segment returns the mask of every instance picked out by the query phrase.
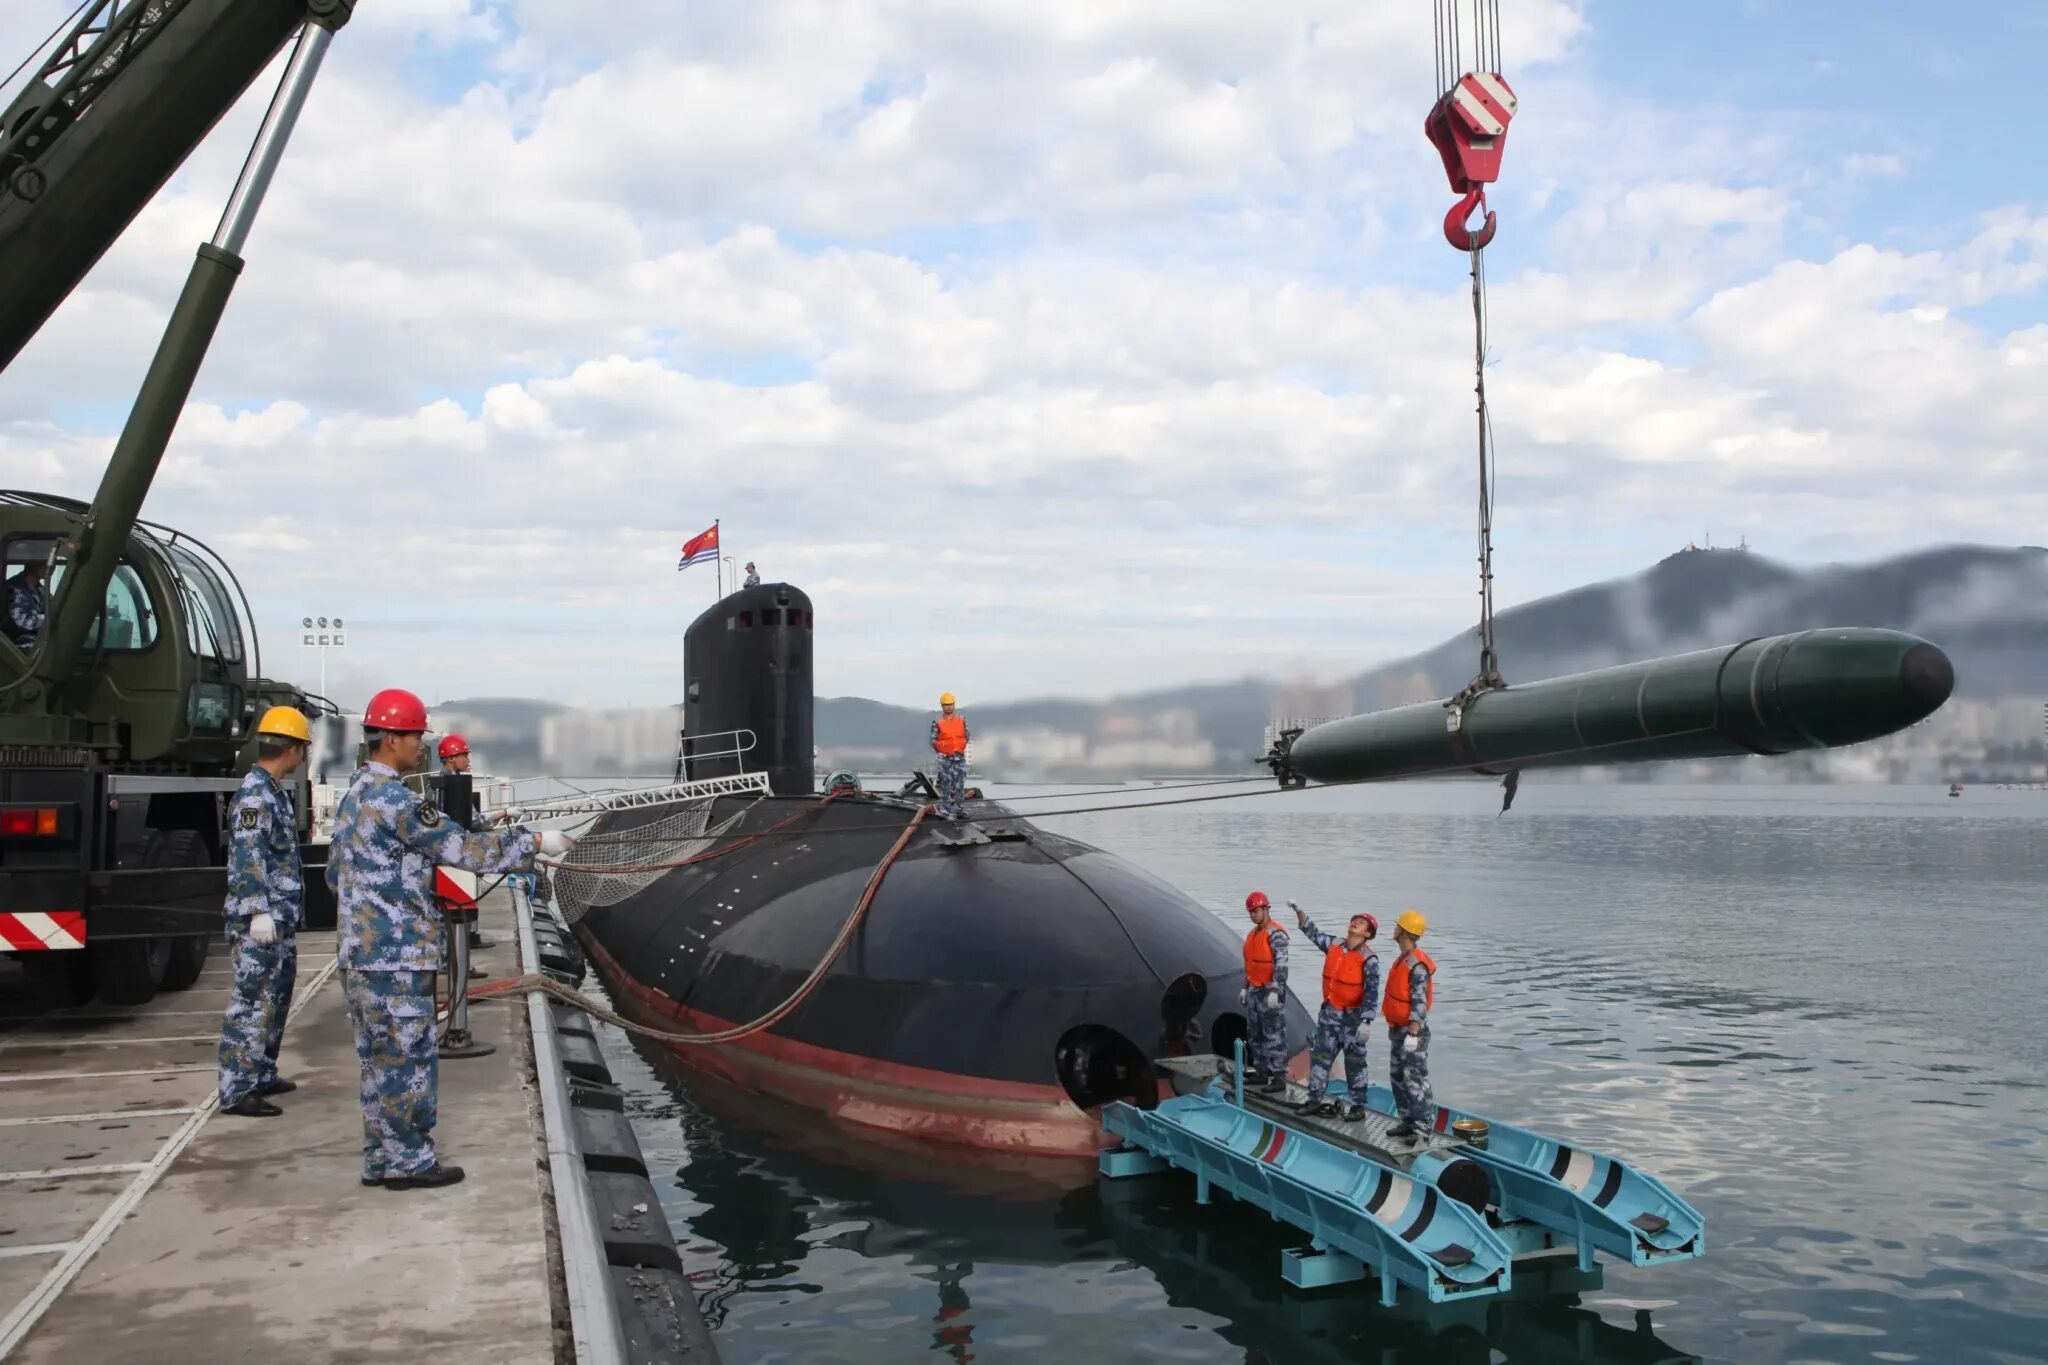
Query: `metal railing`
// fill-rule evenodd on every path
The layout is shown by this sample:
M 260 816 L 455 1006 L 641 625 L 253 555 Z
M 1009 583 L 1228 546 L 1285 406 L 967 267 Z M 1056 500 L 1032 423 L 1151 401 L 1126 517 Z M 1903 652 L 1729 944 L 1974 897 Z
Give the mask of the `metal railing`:
M 675 772 L 675 781 L 682 782 L 690 765 L 730 759 L 736 772 L 746 772 L 745 756 L 756 748 L 756 735 L 751 729 L 736 729 L 693 735 L 686 731 L 679 732 Z

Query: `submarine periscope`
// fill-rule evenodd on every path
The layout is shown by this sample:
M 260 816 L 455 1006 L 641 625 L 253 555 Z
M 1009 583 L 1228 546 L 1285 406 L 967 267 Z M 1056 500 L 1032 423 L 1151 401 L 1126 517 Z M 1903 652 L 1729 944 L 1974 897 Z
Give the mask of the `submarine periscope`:
M 1091 1157 L 1104 1143 L 1096 1111 L 1113 1100 L 1151 1108 L 1162 1096 L 1152 1058 L 1226 1051 L 1245 1026 L 1235 1004 L 1243 961 L 1239 939 L 1201 903 L 1129 861 L 1024 821 L 998 802 L 970 800 L 964 823 L 924 821 L 924 801 L 903 795 L 812 789 L 812 602 L 791 584 L 766 584 L 733 593 L 695 619 L 685 638 L 685 779 L 763 773 L 767 791 L 711 799 L 695 851 L 612 897 L 590 892 L 591 878 L 556 875 L 556 896 L 622 1015 L 667 1034 L 664 1044 L 696 1069 L 868 1128 L 993 1150 Z M 606 811 L 581 839 L 576 858 L 646 868 L 646 834 L 668 814 L 659 807 Z M 1288 1035 L 1304 1038 L 1310 1020 L 1299 1001 L 1288 1001 Z M 740 1034 L 709 1046 L 704 1033 Z

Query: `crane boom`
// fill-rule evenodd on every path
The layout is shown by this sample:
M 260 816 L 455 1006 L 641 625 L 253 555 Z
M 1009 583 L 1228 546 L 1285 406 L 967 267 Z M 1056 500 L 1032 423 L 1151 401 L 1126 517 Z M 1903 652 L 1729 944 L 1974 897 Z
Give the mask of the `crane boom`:
M 0 126 L 0 314 L 0 370 L 4 370 L 201 140 L 309 18 L 333 30 L 348 18 L 354 0 L 93 0 L 10 105 Z

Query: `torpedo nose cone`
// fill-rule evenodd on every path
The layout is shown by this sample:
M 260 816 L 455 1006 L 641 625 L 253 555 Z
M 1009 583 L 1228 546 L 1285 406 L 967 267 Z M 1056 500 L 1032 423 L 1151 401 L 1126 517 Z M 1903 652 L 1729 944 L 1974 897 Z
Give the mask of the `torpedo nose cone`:
M 1947 700 L 1954 688 L 1954 669 L 1947 655 L 1938 646 L 1904 633 L 1877 629 L 1816 630 L 1791 638 L 1775 676 L 1777 697 L 1790 726 L 1819 746 L 1832 747 L 1856 743 L 1894 733 L 1929 716 Z
M 1929 643 L 1921 642 L 1908 649 L 1900 664 L 1900 681 L 1905 696 L 1914 713 L 1908 725 L 1931 714 L 1947 701 L 1953 691 L 1955 679 L 1953 664 L 1943 650 Z

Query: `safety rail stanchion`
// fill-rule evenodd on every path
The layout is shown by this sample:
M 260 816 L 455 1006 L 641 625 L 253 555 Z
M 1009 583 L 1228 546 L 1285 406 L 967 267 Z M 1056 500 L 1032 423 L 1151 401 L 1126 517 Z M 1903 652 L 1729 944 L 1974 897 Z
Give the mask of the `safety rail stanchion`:
M 476 911 L 462 912 L 444 904 L 444 932 L 448 940 L 446 957 L 450 976 L 450 999 L 447 1028 L 439 1047 L 439 1055 L 445 1059 L 465 1059 L 491 1055 L 496 1051 L 495 1045 L 476 1040 L 470 1029 L 468 1018 L 470 967 L 470 918 Z
M 541 1103 L 550 1184 L 553 1194 L 576 1361 L 581 1365 L 625 1365 L 627 1358 L 604 1244 L 597 1223 L 570 1115 L 570 1101 L 554 1023 L 545 994 L 534 992 L 526 996 L 537 1086 Z M 531 904 L 520 888 L 509 888 L 517 918 L 521 970 L 531 973 L 538 970 L 539 956 L 533 928 Z

